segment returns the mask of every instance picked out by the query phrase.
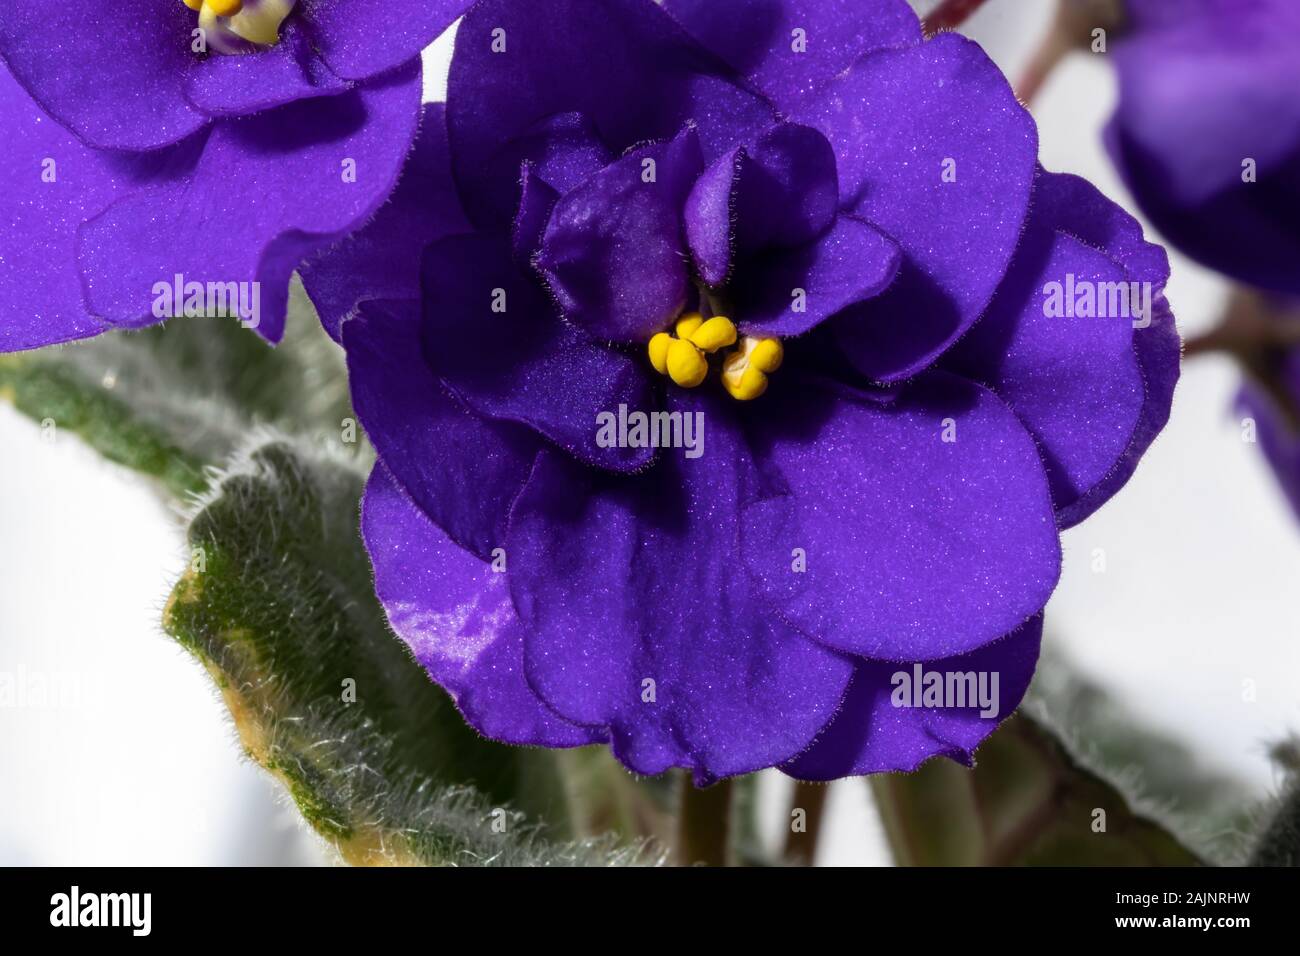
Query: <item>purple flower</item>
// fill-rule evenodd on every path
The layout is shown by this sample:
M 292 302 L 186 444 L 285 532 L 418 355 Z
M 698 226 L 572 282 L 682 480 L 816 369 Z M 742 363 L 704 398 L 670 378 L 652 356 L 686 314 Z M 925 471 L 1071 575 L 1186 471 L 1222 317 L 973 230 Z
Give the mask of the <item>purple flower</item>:
M 0 243 L 0 352 L 28 348 L 157 321 L 156 282 L 257 283 L 257 330 L 272 342 L 281 336 L 289 275 L 305 255 L 321 249 L 368 219 L 389 194 L 415 135 L 421 92 L 420 51 L 468 5 L 460 0 L 300 0 L 122 0 L 109 8 L 89 0 L 63 0 L 56 4 L 17 2 L 0 6 L 0 204 L 9 227 Z
M 1300 6 L 1292 0 L 1129 0 L 1130 29 L 1113 50 L 1119 78 L 1119 105 L 1106 134 L 1110 152 L 1143 211 L 1169 242 L 1204 264 L 1248 284 L 1282 293 L 1300 294 L 1300 95 Z
M 1267 379 L 1246 377 L 1238 396 L 1238 408 L 1254 422 L 1255 438 L 1277 478 L 1278 484 L 1294 512 L 1300 516 L 1300 420 L 1296 417 L 1300 406 L 1300 349 L 1294 348 L 1271 353 L 1267 359 L 1270 367 Z
M 429 106 L 405 176 L 372 225 L 303 270 L 309 292 L 347 349 L 355 406 L 380 456 L 363 504 L 363 530 L 390 623 L 480 733 L 512 743 L 562 747 L 604 741 L 637 773 L 689 767 L 700 782 L 775 765 L 804 779 L 912 768 L 938 753 L 963 761 L 1020 700 L 1036 665 L 1043 607 L 1060 573 L 1059 530 L 1084 518 L 1121 487 L 1168 416 L 1179 345 L 1162 291 L 1168 262 L 1133 220 L 1084 181 L 1039 168 L 1035 126 L 979 46 L 952 33 L 926 41 L 903 0 L 668 0 L 480 0 L 459 25 L 445 108 Z M 1151 305 L 1139 316 L 1052 313 L 1049 288 L 1150 283 Z M 992 692 L 993 705 L 923 694 L 933 675 L 967 675 Z M 644 447 L 633 414 L 668 414 L 667 448 Z

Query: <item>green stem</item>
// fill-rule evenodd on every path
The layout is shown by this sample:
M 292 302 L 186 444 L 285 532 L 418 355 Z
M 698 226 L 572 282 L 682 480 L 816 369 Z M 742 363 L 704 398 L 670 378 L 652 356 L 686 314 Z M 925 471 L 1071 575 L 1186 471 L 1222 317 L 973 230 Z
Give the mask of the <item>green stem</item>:
M 700 864 L 708 866 L 727 866 L 728 858 L 732 786 L 730 780 L 724 780 L 703 789 L 696 788 L 688 777 L 684 775 L 679 810 L 676 861 L 678 865 L 688 866 Z

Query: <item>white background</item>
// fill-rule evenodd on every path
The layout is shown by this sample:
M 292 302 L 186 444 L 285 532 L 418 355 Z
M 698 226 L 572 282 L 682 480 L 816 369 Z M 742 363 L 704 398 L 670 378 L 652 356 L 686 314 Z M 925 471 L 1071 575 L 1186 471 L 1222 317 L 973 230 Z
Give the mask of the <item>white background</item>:
M 114 864 L 315 863 L 329 859 L 320 842 L 302 827 L 277 786 L 245 760 L 207 675 L 158 629 L 159 608 L 183 564 L 181 525 L 148 484 L 102 460 L 69 435 L 47 444 L 34 424 L 0 403 L 0 672 L 62 675 L 81 687 L 75 706 L 0 709 L 0 864 Z M 1255 447 L 1244 442 L 1230 403 L 1238 380 L 1230 362 L 1202 357 L 1185 367 L 1170 423 L 1124 491 L 1082 526 L 1065 533 L 1065 573 L 1048 610 L 1048 638 L 1086 673 L 1106 686 L 1141 720 L 1193 745 L 1207 765 L 1235 776 L 1256 796 L 1277 784 L 1264 748 L 1300 725 L 1300 588 L 1300 533 Z M 1045 167 L 1082 174 L 1132 211 L 1133 206 L 1101 149 L 1099 134 L 1114 102 L 1114 82 L 1103 56 L 1079 52 L 1057 71 L 1034 104 Z M 887 863 L 886 851 L 862 781 L 834 783 L 821 864 Z M 967 26 L 1012 78 L 1047 24 L 1047 0 L 993 0 Z M 1226 294 L 1221 281 L 1174 253 L 1169 295 L 1185 337 L 1213 322 Z M 765 783 L 764 806 L 773 841 L 784 827 L 787 780 L 773 773 Z M 446 36 L 427 54 L 427 98 L 441 98 L 449 45 Z M 1092 573 L 1089 555 L 1100 546 L 1107 553 L 1107 573 Z M 1242 699 L 1246 680 L 1256 682 L 1256 700 Z

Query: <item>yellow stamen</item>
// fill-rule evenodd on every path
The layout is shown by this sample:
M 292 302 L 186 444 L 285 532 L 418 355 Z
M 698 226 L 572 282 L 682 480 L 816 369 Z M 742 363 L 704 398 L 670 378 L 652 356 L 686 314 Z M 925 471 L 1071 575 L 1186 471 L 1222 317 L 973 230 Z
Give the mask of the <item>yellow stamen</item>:
M 752 336 L 744 336 L 736 350 L 727 355 L 724 359 L 721 378 L 724 387 L 736 400 L 745 401 L 756 399 L 764 393 L 768 384 L 768 373 L 775 372 L 781 365 L 783 358 L 783 348 L 779 340 L 774 338 L 759 339 Z
M 689 341 L 682 339 L 673 339 L 669 345 L 666 358 L 667 373 L 676 384 L 684 388 L 694 388 L 703 382 L 708 372 L 708 365 L 704 356 L 696 346 Z
M 232 54 L 248 53 L 257 48 L 270 46 L 278 42 L 280 26 L 293 10 L 298 0 L 259 0 L 255 4 L 244 0 L 182 0 L 187 7 L 198 12 L 198 25 L 205 33 L 208 48 L 213 52 Z
M 217 16 L 226 17 L 231 17 L 239 13 L 242 9 L 242 0 L 203 0 L 207 4 Z M 189 0 L 186 0 L 187 4 L 193 7 Z
M 697 311 L 685 314 L 678 319 L 675 326 L 675 333 L 678 338 L 683 339 L 688 339 L 704 322 L 702 317 Z
M 667 356 L 673 338 L 668 332 L 661 332 L 653 336 L 648 345 L 648 351 L 651 364 L 659 374 L 668 374 Z
M 714 316 L 703 323 L 688 335 L 690 341 L 706 353 L 712 354 L 721 348 L 733 345 L 737 338 L 737 331 L 730 319 L 722 316 Z

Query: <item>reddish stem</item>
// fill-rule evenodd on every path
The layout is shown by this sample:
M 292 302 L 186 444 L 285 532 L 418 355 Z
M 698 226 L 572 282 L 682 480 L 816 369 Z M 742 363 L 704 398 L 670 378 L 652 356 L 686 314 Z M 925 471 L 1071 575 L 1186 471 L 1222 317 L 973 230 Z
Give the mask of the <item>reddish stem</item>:
M 943 30 L 950 30 L 960 25 L 983 4 L 986 0 L 944 0 L 922 20 L 922 25 L 925 36 L 930 37 Z

